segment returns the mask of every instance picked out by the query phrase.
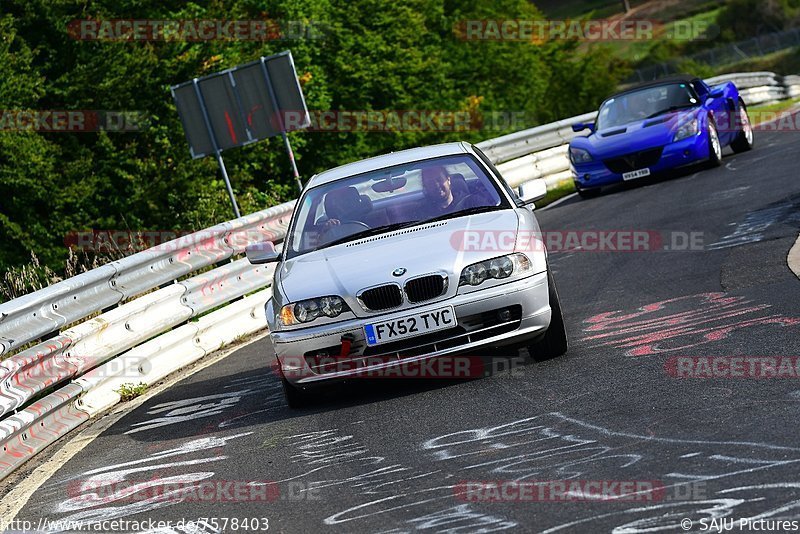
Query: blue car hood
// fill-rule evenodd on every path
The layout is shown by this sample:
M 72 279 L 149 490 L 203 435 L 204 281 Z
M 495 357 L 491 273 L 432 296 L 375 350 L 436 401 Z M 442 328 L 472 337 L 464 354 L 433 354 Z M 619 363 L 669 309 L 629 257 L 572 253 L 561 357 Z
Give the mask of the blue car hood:
M 570 143 L 571 147 L 587 149 L 594 156 L 603 157 L 629 153 L 657 146 L 663 146 L 671 142 L 678 127 L 698 114 L 699 108 L 693 108 L 663 115 L 653 118 L 604 129 L 593 133 L 588 136 L 573 138 Z

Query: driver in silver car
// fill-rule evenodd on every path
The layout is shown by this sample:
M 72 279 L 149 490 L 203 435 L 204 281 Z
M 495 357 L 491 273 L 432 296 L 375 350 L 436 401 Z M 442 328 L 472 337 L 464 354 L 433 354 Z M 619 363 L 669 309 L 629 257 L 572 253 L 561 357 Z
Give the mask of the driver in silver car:
M 471 196 L 464 177 L 460 174 L 451 174 L 442 166 L 437 165 L 424 168 L 422 172 L 422 180 L 423 192 L 427 201 L 424 207 L 425 213 L 425 218 L 432 218 L 454 212 L 463 207 L 465 199 Z
M 432 209 L 439 210 L 442 215 L 451 209 L 455 204 L 455 199 L 453 194 L 451 177 L 442 166 L 432 166 L 422 169 L 422 180 L 423 190 L 426 198 L 429 202 L 428 206 Z
M 430 219 L 472 208 L 491 205 L 493 200 L 488 197 L 485 187 L 481 184 L 476 184 L 476 191 L 471 191 L 463 175 L 459 173 L 449 173 L 444 166 L 437 165 L 424 168 L 422 172 L 422 185 L 426 202 L 422 209 L 425 218 Z

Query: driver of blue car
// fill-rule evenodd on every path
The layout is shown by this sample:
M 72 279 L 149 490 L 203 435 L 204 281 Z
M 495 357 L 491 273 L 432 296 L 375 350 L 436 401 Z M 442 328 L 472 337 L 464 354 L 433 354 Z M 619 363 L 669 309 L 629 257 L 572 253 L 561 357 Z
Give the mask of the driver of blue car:
M 647 91 L 639 91 L 631 94 L 627 99 L 628 108 L 631 116 L 631 120 L 640 120 L 648 117 L 652 111 L 652 105 L 649 100 L 651 94 Z

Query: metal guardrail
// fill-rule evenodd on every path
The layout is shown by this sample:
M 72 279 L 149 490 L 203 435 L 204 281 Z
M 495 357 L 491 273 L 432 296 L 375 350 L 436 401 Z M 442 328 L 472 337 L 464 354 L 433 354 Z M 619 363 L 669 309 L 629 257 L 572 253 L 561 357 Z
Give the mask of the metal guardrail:
M 786 90 L 786 98 L 792 99 L 800 96 L 800 76 L 793 75 L 791 76 L 787 76 L 783 79 Z
M 104 310 L 136 295 L 173 281 L 196 270 L 221 262 L 243 251 L 247 244 L 258 239 L 279 239 L 283 237 L 294 202 L 289 202 L 185 236 L 92 270 L 0 305 L 0 356 L 99 311 Z
M 88 405 L 83 396 L 97 389 L 98 395 L 120 401 L 116 391 L 121 384 L 141 380 L 149 385 L 175 370 L 243 336 L 267 327 L 262 308 L 269 296 L 272 268 L 252 265 L 245 259 L 226 263 L 201 274 L 179 281 L 181 277 L 227 260 L 244 251 L 246 245 L 267 239 L 278 241 L 284 239 L 294 200 L 169 242 L 0 305 L 0 336 L 3 354 L 43 336 L 55 336 L 0 361 L 0 480 L 24 461 L 101 410 L 94 401 Z M 125 364 L 150 349 L 150 354 L 133 370 Z M 189 320 L 255 291 L 259 292 L 185 324 Z M 99 312 L 96 316 L 59 332 L 58 329 Z M 38 400 L 34 400 L 58 386 L 62 387 Z M 175 341 L 182 334 L 181 343 Z
M 245 259 L 233 260 L 248 244 L 265 240 L 282 241 L 295 200 L 209 228 L 133 255 L 0 305 L 0 356 L 18 350 L 0 364 L 0 481 L 50 443 L 121 400 L 117 391 L 123 383 L 154 383 L 171 373 L 235 341 L 239 337 L 267 328 L 262 308 L 271 294 L 272 267 L 253 266 Z M 542 178 L 549 184 L 570 178 L 567 144 L 574 135 L 572 123 L 595 120 L 593 112 L 478 143 L 511 185 Z M 742 73 L 713 78 L 711 84 L 731 79 L 740 85 L 747 103 L 800 95 L 800 76 L 781 78 L 773 73 Z M 213 266 L 211 270 L 183 279 L 192 273 Z M 40 343 L 20 351 L 21 347 L 41 339 Z
M 552 123 L 516 132 L 502 137 L 481 142 L 476 145 L 496 164 L 501 164 L 541 150 L 561 145 L 569 141 L 574 135 L 571 128 L 574 123 L 594 120 L 597 112 L 591 112 Z

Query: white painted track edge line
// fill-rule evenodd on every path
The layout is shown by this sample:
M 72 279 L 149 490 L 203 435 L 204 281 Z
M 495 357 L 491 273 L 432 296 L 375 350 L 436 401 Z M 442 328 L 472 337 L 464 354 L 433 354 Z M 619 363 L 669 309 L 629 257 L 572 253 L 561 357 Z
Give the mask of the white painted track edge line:
M 787 263 L 791 271 L 800 279 L 800 234 L 797 239 L 792 248 L 791 248 L 787 257 Z

